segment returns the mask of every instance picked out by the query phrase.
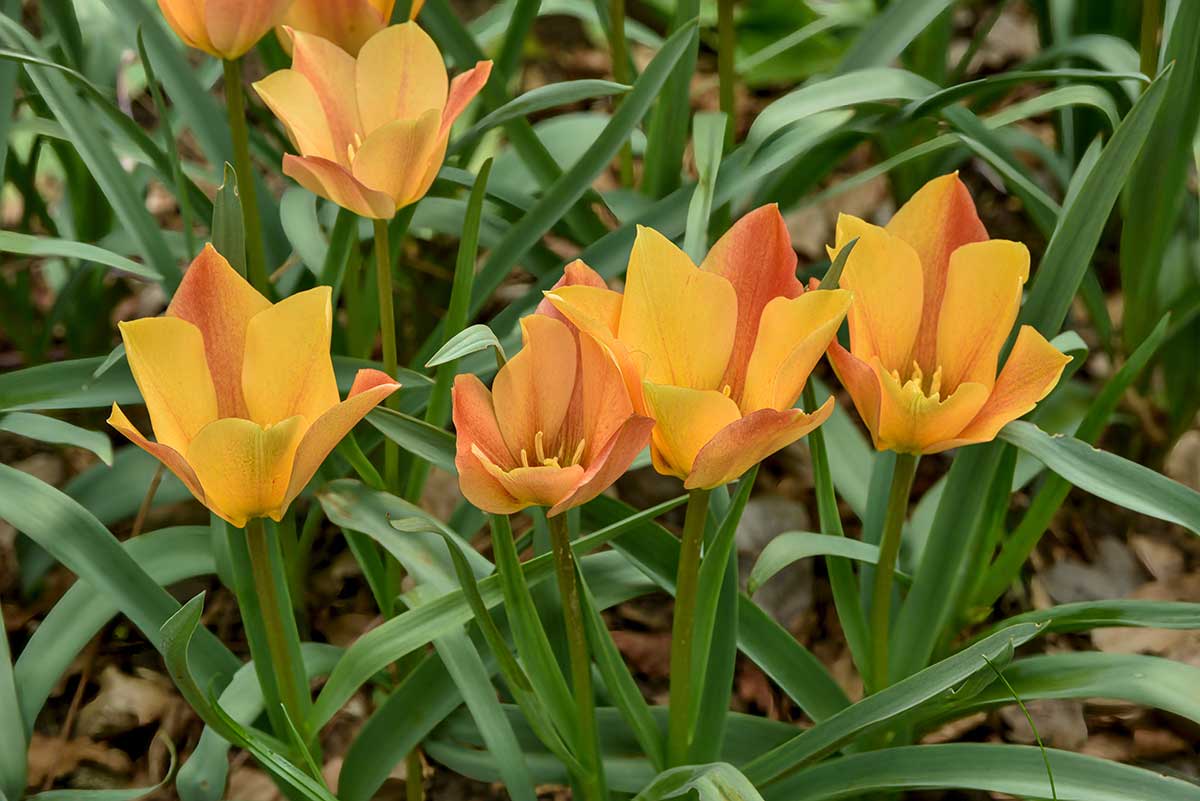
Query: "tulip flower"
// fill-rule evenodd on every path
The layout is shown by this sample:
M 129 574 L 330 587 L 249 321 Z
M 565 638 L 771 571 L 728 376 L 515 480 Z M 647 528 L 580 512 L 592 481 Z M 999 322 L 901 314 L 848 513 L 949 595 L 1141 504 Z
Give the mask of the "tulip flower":
M 278 521 L 333 448 L 367 412 L 400 387 L 391 377 L 378 370 L 359 370 L 347 399 L 340 402 L 329 352 L 332 321 L 330 289 L 323 286 L 291 296 L 273 305 L 256 291 L 209 245 L 192 263 L 164 316 L 119 324 L 128 362 L 148 409 L 155 442 L 140 433 L 115 403 L 108 423 L 171 470 L 202 504 L 235 526 L 244 527 L 249 519 L 267 516 Z
M 293 68 L 274 73 L 253 85 L 262 99 L 282 122 L 300 155 L 284 155 L 283 171 L 306 188 L 362 216 L 375 219 L 391 219 L 399 209 L 420 199 L 429 189 L 444 159 L 451 126 L 489 79 L 491 61 L 481 62 L 449 83 L 440 51 L 429 36 L 413 22 L 383 28 L 363 45 L 356 58 L 322 37 L 293 29 Z
M 523 348 L 498 371 L 491 393 L 474 374 L 457 375 L 453 390 L 453 418 L 457 433 L 456 465 L 463 494 L 474 505 L 492 514 L 509 514 L 534 505 L 547 506 L 551 517 L 591 500 L 621 476 L 648 441 L 654 421 L 635 412 L 618 369 L 598 343 L 551 314 L 535 313 L 521 320 Z
M 759 208 L 742 218 L 716 243 L 699 268 L 673 243 L 652 229 L 640 227 L 629 260 L 624 295 L 606 288 L 600 280 L 552 289 L 545 297 L 566 317 L 603 344 L 621 370 L 638 411 L 657 420 L 651 443 L 652 460 L 658 472 L 682 478 L 686 489 L 710 489 L 733 480 L 762 459 L 807 434 L 832 414 L 833 398 L 811 413 L 793 408 L 810 373 L 836 333 L 850 305 L 849 291 L 805 290 L 795 275 L 796 259 L 783 219 L 774 205 Z
M 837 248 L 858 237 L 840 281 L 855 294 L 849 314 L 850 351 L 833 342 L 829 357 L 878 448 L 920 455 L 993 439 L 1001 427 L 1031 410 L 1056 384 L 1068 359 L 1031 326 L 1022 326 L 1002 370 L 997 374 L 998 360 L 1017 317 L 1030 264 L 1028 249 L 1018 242 L 989 240 L 969 193 L 955 173 L 931 180 L 882 228 L 844 214 L 838 219 Z
M 279 23 L 292 0 L 158 0 L 158 4 L 167 22 L 185 44 L 219 58 L 227 60 L 237 59 L 249 50 L 269 31 Z
M 294 0 L 277 31 L 281 45 L 290 54 L 292 50 L 292 40 L 287 28 L 320 36 L 334 43 L 351 55 L 357 55 L 365 42 L 388 25 L 392 17 L 395 0 Z M 409 11 L 409 20 L 415 20 L 425 0 L 414 0 Z

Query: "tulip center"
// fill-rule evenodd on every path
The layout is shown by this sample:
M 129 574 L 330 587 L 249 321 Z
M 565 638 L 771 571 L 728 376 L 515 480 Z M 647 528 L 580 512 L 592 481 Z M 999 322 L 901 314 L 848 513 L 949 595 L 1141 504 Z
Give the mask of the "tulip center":
M 566 449 L 566 441 L 561 441 L 556 452 L 549 454 L 546 449 L 544 432 L 539 430 L 536 434 L 534 440 L 534 463 L 530 464 L 530 455 L 527 449 L 522 448 L 520 453 L 522 466 L 527 468 L 533 466 L 546 466 L 558 468 L 568 467 L 579 464 L 584 451 L 586 440 L 581 438 L 572 452 L 568 453 Z
M 357 153 L 361 148 L 363 144 L 363 138 L 356 132 L 354 135 L 354 139 L 352 143 L 347 143 L 347 154 L 348 160 L 351 164 L 355 160 Z
M 909 375 L 907 379 L 902 378 L 898 370 L 891 371 L 892 376 L 901 384 L 905 390 L 920 392 L 923 396 L 936 400 L 940 399 L 940 395 L 942 379 L 942 369 L 939 365 L 931 375 L 926 376 L 918 363 L 914 361 Z

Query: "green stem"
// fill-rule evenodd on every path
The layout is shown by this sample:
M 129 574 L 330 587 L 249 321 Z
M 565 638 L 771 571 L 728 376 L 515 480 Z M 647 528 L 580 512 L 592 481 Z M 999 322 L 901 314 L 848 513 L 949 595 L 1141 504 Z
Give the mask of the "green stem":
M 245 243 L 247 270 L 250 283 L 262 294 L 269 295 L 269 285 L 263 241 L 262 229 L 257 202 L 257 192 L 249 149 L 249 137 L 241 75 L 241 66 L 239 60 L 224 60 L 226 105 L 233 146 L 234 166 L 237 173 L 245 233 Z
M 606 797 L 601 766 L 590 659 L 576 573 L 576 567 L 565 516 L 559 515 L 548 519 L 551 543 L 562 607 L 579 729 L 578 750 L 580 760 L 588 774 L 579 777 L 581 793 L 585 801 L 599 801 Z
M 394 378 L 397 373 L 398 362 L 396 338 L 392 276 L 388 234 L 388 224 L 386 220 L 374 220 L 377 291 L 378 295 L 380 328 L 384 372 Z M 385 438 L 384 445 L 385 460 L 384 481 L 387 491 L 396 492 L 399 488 L 399 449 L 397 443 Z M 391 397 L 386 406 L 393 407 Z
M 304 725 L 310 700 L 307 695 L 307 679 L 289 657 L 288 639 L 282 614 L 284 606 L 272 567 L 271 548 L 263 518 L 252 518 L 244 528 L 255 593 L 258 597 L 260 614 L 267 641 L 270 662 L 278 684 L 281 702 L 293 724 L 300 730 Z
M 609 30 L 610 50 L 614 80 L 619 83 L 628 85 L 630 81 L 629 59 L 625 31 L 625 0 L 610 0 L 609 6 L 610 20 Z M 634 168 L 631 142 L 627 141 L 622 146 L 619 155 L 619 166 L 621 185 L 627 188 L 632 188 L 634 184 Z M 620 104 L 620 100 L 615 100 L 614 111 Z
M 705 530 L 710 490 L 692 490 L 688 499 L 677 574 L 670 659 L 669 717 L 667 751 L 667 767 L 676 767 L 686 763 L 692 715 L 691 714 L 692 655 L 701 551 Z
M 871 676 L 868 685 L 870 691 L 877 692 L 887 687 L 889 674 L 889 623 L 895 565 L 901 544 L 903 525 L 906 519 L 909 497 L 919 457 L 915 454 L 899 453 L 896 459 L 880 547 L 879 559 L 875 571 L 869 620 L 872 642 Z
M 736 43 L 734 21 L 734 0 L 718 0 L 718 65 L 720 110 L 726 114 L 725 151 L 728 152 L 733 146 L 735 123 L 735 91 L 736 77 L 734 69 L 734 62 Z
M 1163 19 L 1163 0 L 1143 0 L 1139 48 L 1140 54 L 1140 71 L 1151 78 L 1155 76 L 1159 59 L 1159 32 Z

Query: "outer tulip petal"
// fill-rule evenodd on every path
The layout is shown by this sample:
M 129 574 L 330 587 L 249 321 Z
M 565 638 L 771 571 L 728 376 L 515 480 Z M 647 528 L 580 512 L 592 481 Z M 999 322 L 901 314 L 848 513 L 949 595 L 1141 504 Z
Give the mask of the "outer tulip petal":
M 910 244 L 918 254 L 924 271 L 923 302 L 925 313 L 914 356 L 922 366 L 931 364 L 936 350 L 938 321 L 945 291 L 951 254 L 965 244 L 987 240 L 989 235 L 980 220 L 969 192 L 955 172 L 931 180 L 900 208 L 887 225 L 887 230 Z
M 415 20 L 423 7 L 425 0 L 413 0 L 410 6 L 409 20 Z M 373 2 L 377 3 L 381 0 L 372 0 Z M 390 12 L 386 15 L 390 18 Z
M 358 372 L 346 400 L 333 406 L 316 418 L 307 429 L 297 449 L 282 507 L 286 508 L 309 482 L 327 456 L 366 414 L 401 387 L 398 383 L 381 370 L 365 369 Z
M 879 450 L 885 450 L 886 446 L 878 438 L 881 400 L 880 378 L 872 367 L 843 348 L 837 341 L 832 340 L 828 352 L 829 359 L 839 380 L 849 393 L 861 418 L 871 434 L 875 447 Z
M 159 7 L 169 25 L 185 44 L 220 58 L 209 38 L 203 11 L 203 5 L 197 3 L 193 0 L 158 0 Z
M 167 315 L 179 318 L 196 326 L 202 334 L 207 361 L 217 396 L 219 417 L 246 417 L 247 413 L 242 391 L 242 366 L 244 357 L 246 328 L 254 315 L 270 307 L 271 303 L 249 284 L 209 243 L 187 270 L 167 309 Z
M 548 516 L 553 516 L 590 501 L 610 486 L 625 472 L 641 450 L 648 444 L 655 422 L 652 418 L 635 415 L 626 418 L 617 430 L 597 452 L 591 455 L 589 465 L 574 492 L 554 504 L 548 511 Z
M 574 465 L 566 467 L 544 466 L 519 467 L 510 471 L 501 470 L 483 456 L 481 463 L 519 505 L 522 509 L 531 506 L 552 506 L 572 494 L 582 481 L 585 471 L 580 465 Z
M 811 415 L 799 409 L 762 409 L 728 425 L 715 434 L 697 455 L 691 473 L 685 480 L 685 489 L 710 489 L 732 481 L 763 459 L 804 436 L 827 420 L 834 408 L 836 401 L 831 397 Z
M 203 4 L 208 34 L 216 51 L 225 59 L 233 59 L 241 56 L 255 45 L 259 39 L 279 23 L 292 0 L 204 0 Z
M 354 58 L 336 44 L 320 36 L 294 31 L 293 71 L 298 72 L 305 77 L 317 96 L 332 138 L 332 153 L 343 166 L 349 167 L 351 162 L 350 153 L 362 143 L 359 134 L 361 127 L 355 89 L 356 64 Z M 374 14 L 374 10 L 362 0 L 358 0 L 358 5 L 365 6 L 365 14 Z M 330 6 L 345 6 L 345 2 L 335 0 Z
M 293 38 L 287 28 L 314 34 L 330 41 L 351 55 L 356 55 L 367 40 L 384 28 L 391 17 L 394 0 L 295 0 L 283 20 L 283 26 L 278 31 L 281 43 L 286 51 L 292 52 Z
M 249 518 L 269 515 L 277 522 L 281 517 L 295 453 L 307 426 L 303 417 L 296 416 L 265 428 L 252 421 L 238 418 L 216 420 L 203 428 L 188 446 L 187 460 L 194 470 L 213 510 L 236 527 L 244 527 Z
M 433 41 L 415 22 L 386 27 L 366 42 L 360 50 L 357 65 L 356 90 L 361 119 L 367 136 L 379 128 L 398 119 L 416 119 L 431 108 L 437 111 L 439 123 L 442 110 L 447 105 L 448 81 L 442 55 Z
M 1022 325 L 1013 348 L 987 401 L 977 415 L 959 435 L 962 443 L 991 441 L 1003 426 L 1027 413 L 1054 388 L 1070 358 L 1056 349 L 1035 328 Z
M 332 323 L 331 290 L 328 286 L 321 286 L 289 297 L 251 318 L 246 331 L 246 350 L 242 376 L 244 394 L 250 418 L 261 425 L 270 425 L 299 414 L 311 422 L 337 404 L 339 399 L 330 353 Z
M 547 303 L 567 321 L 591 338 L 600 343 L 619 369 L 629 396 L 638 414 L 646 414 L 642 388 L 642 375 L 645 365 L 645 360 L 632 353 L 627 345 L 618 339 L 617 335 L 623 304 L 623 295 L 615 291 L 586 284 L 560 286 L 546 293 L 543 303 Z
M 252 85 L 263 101 L 283 124 L 291 141 L 303 156 L 327 159 L 348 167 L 346 147 L 337 147 L 321 98 L 313 84 L 300 72 L 294 69 L 286 69 L 275 72 Z
M 398 119 L 383 125 L 369 135 L 354 159 L 352 170 L 355 179 L 364 185 L 388 195 L 397 207 L 402 207 L 419 196 L 430 164 L 440 143 L 437 138 L 439 115 L 438 110 L 428 110 L 415 119 Z
M 575 338 L 565 324 L 544 316 L 530 315 L 521 320 L 524 347 L 500 369 L 493 383 L 493 396 L 500 430 L 510 453 L 518 460 L 523 449 L 527 452 L 528 464 L 535 464 L 535 440 L 540 431 L 546 455 L 551 455 L 552 447 L 557 443 L 574 395 L 578 358 Z
M 315 157 L 299 158 L 288 153 L 283 159 L 283 172 L 310 191 L 362 216 L 375 219 L 389 219 L 395 215 L 397 209 L 395 203 L 388 195 L 365 186 L 355 179 L 349 171 L 333 161 Z
M 488 81 L 493 66 L 491 61 L 480 61 L 471 69 L 457 76 L 451 81 L 446 102 L 441 117 L 440 136 L 447 137 L 453 124 Z
M 732 284 L 724 277 L 698 269 L 682 251 L 657 231 L 639 226 L 629 263 L 618 337 L 633 351 L 643 353 L 647 363 L 644 379 L 653 383 L 708 390 L 719 389 L 733 348 L 737 319 L 737 298 Z
M 776 297 L 796 298 L 804 291 L 796 275 L 797 259 L 784 221 L 775 204 L 769 204 L 750 212 L 737 221 L 713 246 L 701 265 L 701 269 L 724 276 L 733 285 L 737 298 L 737 325 L 734 347 L 722 382 L 731 386 L 733 397 L 741 397 L 748 363 L 760 330 L 760 319 L 766 305 Z
M 854 293 L 854 301 L 849 312 L 851 351 L 866 362 L 877 356 L 887 369 L 907 372 L 911 366 L 914 343 L 922 320 L 922 275 L 920 262 L 914 250 L 902 240 L 877 227 L 845 214 L 839 216 L 837 226 L 837 250 L 854 238 L 858 240 L 846 263 L 840 285 Z
M 511 455 L 500 431 L 491 394 L 476 375 L 469 374 L 456 375 L 452 394 L 454 423 L 456 431 L 456 464 L 461 492 L 476 507 L 493 514 L 510 514 L 522 508 L 486 466 L 485 462 L 501 469 L 513 469 L 517 463 Z
M 584 440 L 584 448 L 580 461 L 584 464 L 590 464 L 635 411 L 619 368 L 602 345 L 587 335 L 578 337 L 579 367 L 568 416 L 559 439 L 572 453 L 580 440 Z
M 607 284 L 598 273 L 581 260 L 577 259 L 566 265 L 563 275 L 545 295 L 536 308 L 536 313 L 550 316 L 562 322 L 569 322 L 567 318 L 555 308 L 548 296 L 560 292 L 564 287 L 583 286 L 601 290 L 608 290 Z M 610 331 L 615 331 L 619 316 L 621 299 L 619 294 L 614 292 L 615 304 L 610 317 L 606 322 L 611 322 Z M 609 313 L 601 312 L 602 317 Z
M 741 418 L 736 404 L 727 396 L 715 390 L 701 390 L 669 385 L 659 385 L 646 381 L 644 387 L 647 405 L 657 422 L 652 435 L 652 459 L 657 470 L 661 473 L 687 479 L 691 473 L 698 453 L 720 430 Z
M 768 303 L 762 312 L 754 348 L 748 359 L 744 392 L 739 400 L 743 414 L 762 409 L 788 410 L 796 402 L 812 370 L 835 336 L 852 302 L 852 295 L 848 290 L 813 290 L 795 298 L 778 297 Z
M 205 494 L 194 472 L 180 453 L 173 448 L 148 440 L 128 419 L 124 412 L 114 403 L 107 422 L 136 445 L 155 457 L 175 475 L 202 504 L 206 504 Z
M 204 342 L 200 330 L 189 322 L 173 317 L 158 317 L 119 323 L 128 363 L 149 411 L 156 441 L 184 454 L 193 436 L 218 417 L 217 397 L 207 365 Z
M 936 446 L 957 436 L 977 414 L 988 398 L 988 387 L 974 383 L 963 383 L 945 399 L 925 395 L 914 380 L 903 384 L 875 360 L 873 365 L 878 375 L 882 391 L 877 446 L 902 452 L 927 453 L 937 450 Z
M 938 329 L 937 364 L 942 368 L 942 388 L 951 392 L 962 382 L 980 383 L 990 388 L 995 380 L 998 357 L 1018 315 L 1023 285 L 1028 277 L 1030 258 L 1026 245 L 1004 240 L 992 240 L 962 246 L 952 254 Z

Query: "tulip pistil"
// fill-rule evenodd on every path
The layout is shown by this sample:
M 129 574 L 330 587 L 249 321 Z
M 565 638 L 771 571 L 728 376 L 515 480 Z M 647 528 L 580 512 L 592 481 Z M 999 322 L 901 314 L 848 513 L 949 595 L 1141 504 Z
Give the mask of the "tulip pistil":
M 925 397 L 936 401 L 940 399 L 940 395 L 942 379 L 942 369 L 939 365 L 930 376 L 926 377 L 920 365 L 914 360 L 908 380 L 902 379 L 898 370 L 891 371 L 892 376 L 907 390 L 915 390 Z

